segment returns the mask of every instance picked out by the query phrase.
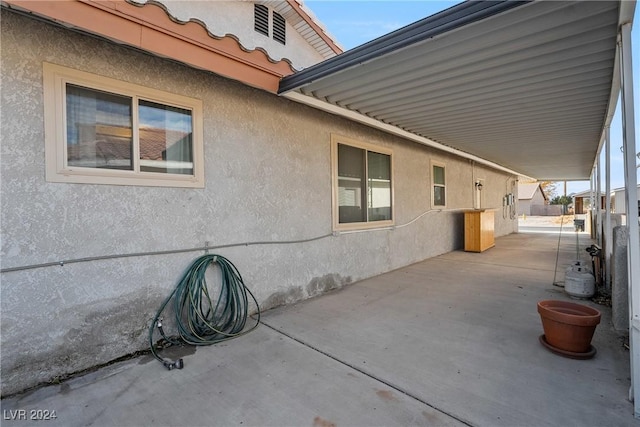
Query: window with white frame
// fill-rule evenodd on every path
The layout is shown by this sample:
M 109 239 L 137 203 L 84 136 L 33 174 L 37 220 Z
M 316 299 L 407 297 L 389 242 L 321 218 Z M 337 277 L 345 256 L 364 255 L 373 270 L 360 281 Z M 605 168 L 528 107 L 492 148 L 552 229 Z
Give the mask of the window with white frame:
M 446 207 L 446 174 L 445 165 L 441 163 L 433 162 L 431 163 L 432 169 L 432 207 Z
M 44 63 L 45 129 L 47 172 L 47 181 L 80 183 L 203 188 L 204 182 L 202 104 L 199 100 L 144 87 L 56 65 Z
M 393 223 L 392 204 L 392 153 L 388 150 L 342 137 L 332 136 L 332 149 L 334 204 L 334 229 L 368 228 L 389 225 Z

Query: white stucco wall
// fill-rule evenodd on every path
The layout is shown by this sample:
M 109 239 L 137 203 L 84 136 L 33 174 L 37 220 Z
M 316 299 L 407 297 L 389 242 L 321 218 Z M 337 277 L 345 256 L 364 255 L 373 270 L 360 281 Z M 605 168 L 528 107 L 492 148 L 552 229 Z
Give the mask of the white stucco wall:
M 514 177 L 401 139 L 232 81 L 2 10 L 1 198 L 2 268 L 105 255 L 160 251 L 257 241 L 289 241 L 332 233 L 330 135 L 335 133 L 393 150 L 395 211 L 396 226 L 409 223 L 430 208 L 430 160 L 446 163 L 448 208 L 472 208 L 474 176 L 484 180 L 483 208 L 496 208 L 496 236 L 516 231 L 517 222 L 500 214 L 503 197 Z M 147 348 L 147 329 L 155 312 L 190 262 L 203 252 L 119 258 L 2 273 L 0 283 L 2 295 L 2 394 L 10 393 Z M 51 183 L 45 181 L 42 69 L 44 61 L 204 100 L 205 189 L 193 189 Z M 405 227 L 333 236 L 307 243 L 241 246 L 214 251 L 233 261 L 263 308 L 289 303 L 365 278 L 463 247 L 463 213 L 459 212 L 432 212 Z
M 172 16 L 182 21 L 187 21 L 194 19 L 205 24 L 209 32 L 218 37 L 230 35 L 236 38 L 245 49 L 252 50 L 259 48 L 264 49 L 273 60 L 288 59 L 297 71 L 320 62 L 324 59 L 300 34 L 288 21 L 286 25 L 286 44 L 284 45 L 274 40 L 271 36 L 271 19 L 269 37 L 254 31 L 254 2 L 233 0 L 226 1 L 220 0 L 161 0 L 158 2 L 165 6 Z M 136 3 L 143 4 L 149 0 L 135 0 Z M 259 2 L 270 8 L 270 15 L 272 10 L 268 2 Z
M 531 203 L 533 205 L 545 205 L 545 199 L 539 187 L 534 193 Z
M 518 202 L 518 210 L 517 208 L 518 215 L 532 215 L 532 206 L 542 207 L 545 205 L 545 201 L 544 196 L 541 191 L 539 186 L 534 193 L 531 199 L 519 199 Z
M 626 203 L 626 191 L 623 187 L 623 189 L 618 189 L 614 191 L 613 198 L 614 212 L 620 214 L 627 214 Z M 640 187 L 637 187 L 637 196 L 640 201 Z
M 531 213 L 531 200 L 529 199 L 521 199 L 519 200 L 518 201 L 518 205 L 517 214 L 520 215 L 530 215 Z

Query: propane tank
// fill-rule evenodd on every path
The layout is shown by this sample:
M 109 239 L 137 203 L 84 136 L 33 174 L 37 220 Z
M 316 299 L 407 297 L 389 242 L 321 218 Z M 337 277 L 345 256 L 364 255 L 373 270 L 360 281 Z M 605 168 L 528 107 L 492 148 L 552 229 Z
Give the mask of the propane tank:
M 595 278 L 589 269 L 581 266 L 573 266 L 572 268 L 567 270 L 565 274 L 565 291 L 570 297 L 584 299 L 592 297 L 595 293 Z

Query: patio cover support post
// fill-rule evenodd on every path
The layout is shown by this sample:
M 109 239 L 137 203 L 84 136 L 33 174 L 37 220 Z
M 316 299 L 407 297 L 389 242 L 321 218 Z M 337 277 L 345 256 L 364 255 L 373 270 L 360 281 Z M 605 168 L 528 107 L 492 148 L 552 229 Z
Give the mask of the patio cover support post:
M 612 242 L 611 213 L 611 165 L 610 150 L 611 146 L 610 139 L 610 128 L 608 125 L 605 129 L 605 194 L 605 219 L 604 242 L 604 247 L 605 259 L 604 263 L 605 267 L 605 288 L 607 291 L 611 291 L 611 268 Z
M 596 166 L 596 241 L 599 246 L 602 247 L 602 215 L 601 180 L 601 160 L 600 162 L 601 151 L 598 151 L 597 155 Z
M 590 187 L 589 198 L 590 204 L 588 212 L 589 212 L 589 218 L 588 218 L 590 229 L 590 236 L 592 239 L 595 237 L 594 232 L 594 205 L 595 207 L 594 200 L 594 191 L 595 169 L 593 165 L 590 177 Z
M 620 31 L 621 39 L 620 46 L 622 94 L 622 109 L 623 143 L 625 168 L 625 190 L 627 210 L 628 244 L 628 266 L 630 329 L 630 351 L 631 379 L 630 398 L 634 400 L 634 416 L 640 419 L 640 398 L 636 398 L 635 394 L 640 388 L 640 240 L 638 219 L 637 175 L 633 91 L 631 28 L 632 24 L 628 22 L 623 24 Z

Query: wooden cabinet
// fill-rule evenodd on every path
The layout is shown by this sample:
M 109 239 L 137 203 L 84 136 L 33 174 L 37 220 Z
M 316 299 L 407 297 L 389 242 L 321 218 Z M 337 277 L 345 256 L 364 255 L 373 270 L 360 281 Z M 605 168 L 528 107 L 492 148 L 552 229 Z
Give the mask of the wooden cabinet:
M 494 246 L 495 245 L 494 232 L 495 222 L 494 215 L 494 211 L 488 210 L 473 210 L 464 212 L 465 231 L 464 235 L 465 239 L 465 251 L 476 252 L 482 252 Z

